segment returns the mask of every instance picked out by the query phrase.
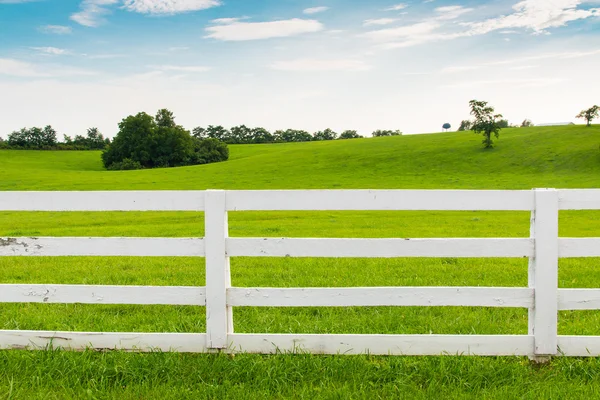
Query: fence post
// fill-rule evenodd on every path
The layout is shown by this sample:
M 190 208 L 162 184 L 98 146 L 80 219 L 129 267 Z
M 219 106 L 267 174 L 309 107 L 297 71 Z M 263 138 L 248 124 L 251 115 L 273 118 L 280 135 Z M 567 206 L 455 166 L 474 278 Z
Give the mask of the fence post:
M 558 201 L 558 192 L 554 189 L 534 189 L 534 208 L 531 215 L 531 236 L 534 240 L 535 245 L 534 256 L 529 260 L 528 277 L 529 287 L 534 289 L 534 307 L 529 309 L 529 335 L 534 335 L 534 354 L 529 358 L 539 363 L 548 361 L 550 356 L 557 354 L 558 286 L 558 218 L 559 214 Z
M 230 262 L 226 252 L 226 242 L 228 235 L 228 219 L 226 207 L 226 192 L 221 190 L 207 190 L 205 200 L 205 249 L 206 271 L 206 329 L 207 349 L 226 349 L 228 345 L 228 334 L 233 332 L 233 319 L 232 308 L 227 306 L 227 300 L 226 296 L 227 290 L 231 285 L 230 268 Z

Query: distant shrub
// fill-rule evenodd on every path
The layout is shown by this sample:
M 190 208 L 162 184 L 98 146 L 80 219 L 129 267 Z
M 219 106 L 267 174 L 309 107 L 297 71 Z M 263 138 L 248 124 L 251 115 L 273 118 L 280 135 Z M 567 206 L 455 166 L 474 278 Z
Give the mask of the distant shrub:
M 458 129 L 458 131 L 468 131 L 472 129 L 473 122 L 469 120 L 462 120 L 460 125 Z
M 375 137 L 397 136 L 401 136 L 402 134 L 403 133 L 399 130 L 394 130 L 396 131 L 390 130 L 377 130 L 373 132 L 372 131 L 372 136 Z
M 42 150 L 55 148 L 57 144 L 57 132 L 49 125 L 44 128 L 32 127 L 34 128 L 22 128 L 21 130 L 12 132 L 8 137 L 8 144 L 11 148 L 20 149 L 35 149 Z
M 354 130 L 347 130 L 343 132 L 342 133 L 339 137 L 339 139 L 346 139 L 363 138 Z
M 521 125 L 521 127 L 533 127 L 534 125 L 532 121 L 528 119 L 527 119 L 523 120 L 523 121 Z
M 129 116 L 119 123 L 119 131 L 112 143 L 102 154 L 102 160 L 106 169 L 123 169 L 123 163 L 128 159 L 144 168 L 169 167 L 210 163 L 227 160 L 229 156 L 227 145 L 216 139 L 198 139 L 191 136 L 190 132 L 175 123 L 173 113 L 166 109 L 161 109 L 154 118 L 143 112 L 133 116 Z M 128 162 L 127 166 L 138 166 Z
M 128 158 L 126 158 L 121 162 L 116 162 L 110 165 L 107 169 L 110 170 L 133 170 L 142 169 L 143 167 L 138 161 L 134 161 Z

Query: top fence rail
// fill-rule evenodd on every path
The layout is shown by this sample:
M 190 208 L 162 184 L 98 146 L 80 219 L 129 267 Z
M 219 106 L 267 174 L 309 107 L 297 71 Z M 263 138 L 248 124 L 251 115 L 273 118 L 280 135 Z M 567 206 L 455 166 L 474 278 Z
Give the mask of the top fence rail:
M 294 190 L 248 191 L 233 190 L 226 192 L 226 211 L 395 211 L 404 210 L 427 211 L 531 211 L 534 207 L 534 190 L 503 191 L 491 190 Z M 205 211 L 205 191 L 79 191 L 65 192 L 16 191 L 12 192 L 0 192 L 0 211 Z M 585 190 L 559 190 L 559 210 L 577 210 L 600 209 L 600 189 L 587 189 Z

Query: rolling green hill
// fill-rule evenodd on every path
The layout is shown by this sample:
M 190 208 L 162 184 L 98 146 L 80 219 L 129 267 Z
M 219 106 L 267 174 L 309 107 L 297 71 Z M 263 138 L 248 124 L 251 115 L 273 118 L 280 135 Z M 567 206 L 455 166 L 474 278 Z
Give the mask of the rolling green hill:
M 600 186 L 600 124 L 589 128 L 579 126 L 519 128 L 502 130 L 496 149 L 486 151 L 480 144 L 482 138 L 469 132 L 457 132 L 409 136 L 310 143 L 297 143 L 231 146 L 231 158 L 228 162 L 201 166 L 137 171 L 103 171 L 99 152 L 0 151 L 0 190 L 120 190 L 135 189 L 156 190 L 165 189 L 198 190 L 210 188 L 236 189 L 381 188 L 409 188 L 526 189 L 535 187 L 586 188 Z
M 600 359 L 555 358 L 549 365 L 532 366 L 523 357 L 404 357 L 280 355 L 275 356 L 200 354 L 98 352 L 68 353 L 55 350 L 46 352 L 0 351 L 0 398 L 30 399 L 95 398 L 101 399 L 294 398 L 451 398 L 480 399 L 597 398 L 600 391 Z M 579 188 L 600 187 L 600 127 L 569 126 L 503 130 L 496 149 L 482 150 L 481 137 L 467 132 L 327 142 L 231 146 L 231 161 L 203 166 L 137 171 L 103 171 L 99 152 L 0 151 L 0 190 L 93 190 L 335 188 L 433 188 L 528 189 L 536 187 Z M 526 287 L 529 260 L 494 258 L 400 258 L 396 259 L 272 258 L 233 257 L 231 261 L 232 285 L 243 287 L 470 286 Z M 235 331 L 242 333 L 527 334 L 527 309 L 474 307 L 335 307 L 276 308 L 236 307 L 234 313 Z M 275 237 L 525 237 L 529 236 L 530 212 L 505 212 L 321 211 L 317 212 L 230 212 L 230 236 Z M 204 260 L 192 257 L 0 257 L 0 283 L 204 286 Z M 14 304 L 0 306 L 0 329 L 150 332 L 205 332 L 204 308 L 181 306 L 73 304 Z M 199 237 L 204 235 L 204 213 L 182 212 L 0 212 L 0 236 L 82 236 Z M 559 282 L 560 288 L 599 288 L 598 258 L 560 259 Z M 600 237 L 600 210 L 560 212 L 560 235 L 570 237 Z M 600 311 L 560 311 L 558 326 L 560 335 L 600 335 Z

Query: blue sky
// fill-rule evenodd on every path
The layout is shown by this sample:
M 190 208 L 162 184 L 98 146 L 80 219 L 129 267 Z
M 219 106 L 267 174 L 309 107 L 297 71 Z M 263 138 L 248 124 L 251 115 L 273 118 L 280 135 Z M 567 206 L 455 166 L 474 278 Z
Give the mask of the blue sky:
M 113 136 L 122 117 L 141 111 L 152 113 L 163 106 L 174 111 L 178 122 L 190 129 L 196 126 L 245 124 L 273 129 L 292 128 L 314 131 L 329 127 L 336 130 L 355 129 L 365 136 L 375 129 L 399 129 L 407 133 L 438 132 L 446 121 L 455 127 L 468 116 L 468 101 L 474 98 L 488 101 L 515 124 L 528 117 L 536 123 L 571 121 L 581 109 L 600 103 L 600 0 L 407 0 L 403 1 L 281 0 L 0 0 L 0 135 L 6 137 L 11 131 L 27 126 L 53 125 L 61 134 L 78 135 L 93 125 L 109 136 Z

